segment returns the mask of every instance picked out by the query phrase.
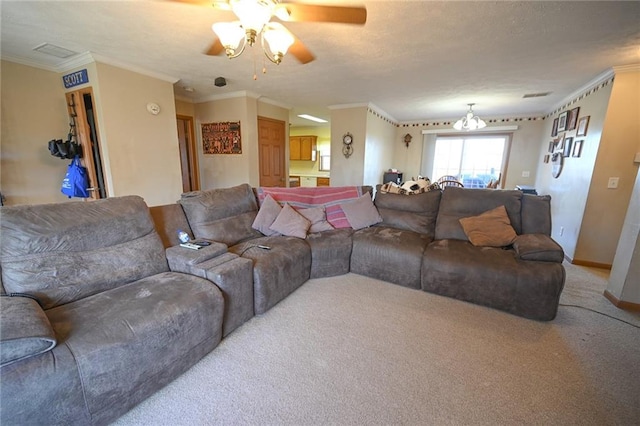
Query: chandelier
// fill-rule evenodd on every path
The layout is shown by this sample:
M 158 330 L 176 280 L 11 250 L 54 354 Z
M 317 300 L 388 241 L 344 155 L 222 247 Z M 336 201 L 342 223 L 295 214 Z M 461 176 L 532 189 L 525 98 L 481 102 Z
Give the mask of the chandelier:
M 486 127 L 486 122 L 478 117 L 474 115 L 472 108 L 475 103 L 469 103 L 469 111 L 460 119 L 454 124 L 453 128 L 459 131 L 462 130 L 470 131 L 480 129 Z
M 252 46 L 256 43 L 258 36 L 260 36 L 260 43 L 266 57 L 275 64 L 279 64 L 286 53 L 295 40 L 293 35 L 281 24 L 274 22 L 269 22 L 273 15 L 287 14 L 287 9 L 277 7 L 276 3 L 271 1 L 239 0 L 230 0 L 227 2 L 218 2 L 218 4 L 227 4 L 240 20 L 233 22 L 220 22 L 212 25 L 212 29 L 218 37 L 225 50 L 226 54 L 230 59 L 240 56 L 244 51 L 247 45 Z

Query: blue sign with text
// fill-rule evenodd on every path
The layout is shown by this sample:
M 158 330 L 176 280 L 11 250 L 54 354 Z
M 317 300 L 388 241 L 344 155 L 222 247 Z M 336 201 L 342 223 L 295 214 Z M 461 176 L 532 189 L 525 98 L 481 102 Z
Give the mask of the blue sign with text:
M 69 88 L 84 84 L 89 82 L 87 71 L 87 69 L 82 69 L 82 70 L 69 74 L 65 75 L 62 77 L 65 88 Z

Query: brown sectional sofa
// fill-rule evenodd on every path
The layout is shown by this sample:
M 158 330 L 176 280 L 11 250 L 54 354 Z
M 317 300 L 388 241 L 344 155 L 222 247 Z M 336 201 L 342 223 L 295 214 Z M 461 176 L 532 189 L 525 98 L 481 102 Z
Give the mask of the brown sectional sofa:
M 565 278 L 562 248 L 551 239 L 550 197 L 529 195 L 516 191 L 450 188 L 408 195 L 382 193 L 379 186 L 373 202 L 382 222 L 357 230 L 342 228 L 310 234 L 304 239 L 279 235 L 265 236 L 251 227 L 260 209 L 256 190 L 245 184 L 234 187 L 187 193 L 176 204 L 147 208 L 140 197 L 120 197 L 95 202 L 1 208 L 1 314 L 0 421 L 4 424 L 107 424 L 190 367 L 218 344 L 221 339 L 255 315 L 264 313 L 310 279 L 351 272 L 501 310 L 535 320 L 548 321 L 554 319 Z M 474 247 L 460 225 L 460 219 L 480 214 L 503 205 L 517 237 L 507 247 Z M 197 251 L 178 247 L 177 230 L 213 243 Z M 359 187 L 357 191 L 373 193 L 372 187 Z

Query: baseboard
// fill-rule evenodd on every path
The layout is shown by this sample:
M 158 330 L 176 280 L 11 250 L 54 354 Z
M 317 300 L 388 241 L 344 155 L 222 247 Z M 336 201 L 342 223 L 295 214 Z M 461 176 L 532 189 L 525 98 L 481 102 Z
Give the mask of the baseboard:
M 581 266 L 591 267 L 603 269 L 611 270 L 612 266 L 611 264 L 602 263 L 583 260 L 577 259 L 572 259 L 574 260 L 570 260 L 570 263 Z
M 610 301 L 613 305 L 620 309 L 629 311 L 640 312 L 640 304 L 620 300 L 606 289 L 604 292 L 604 297 Z

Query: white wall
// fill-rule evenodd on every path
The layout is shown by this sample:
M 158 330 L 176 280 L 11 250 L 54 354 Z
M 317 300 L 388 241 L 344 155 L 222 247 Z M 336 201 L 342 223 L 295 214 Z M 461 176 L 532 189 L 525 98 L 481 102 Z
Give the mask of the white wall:
M 359 106 L 343 108 L 335 108 L 331 110 L 331 186 L 339 186 L 364 185 L 364 172 L 367 126 L 367 122 L 368 106 Z M 348 132 L 353 135 L 353 152 L 349 158 L 345 158 L 342 152 L 343 148 L 343 135 Z
M 383 175 L 385 171 L 394 167 L 393 163 L 394 153 L 396 150 L 405 149 L 404 145 L 396 143 L 396 126 L 369 107 L 367 115 L 366 148 L 365 151 L 363 184 L 371 186 L 375 188 L 377 184 L 381 184 L 383 180 Z

